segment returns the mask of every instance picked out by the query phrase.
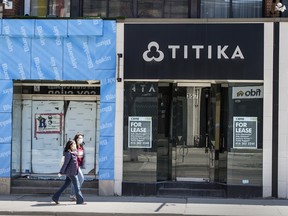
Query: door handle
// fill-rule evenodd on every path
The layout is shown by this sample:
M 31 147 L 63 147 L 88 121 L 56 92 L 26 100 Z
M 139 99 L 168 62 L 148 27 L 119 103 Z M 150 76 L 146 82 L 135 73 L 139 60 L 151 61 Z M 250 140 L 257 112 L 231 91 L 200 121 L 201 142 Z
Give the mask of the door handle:
M 209 138 L 207 133 L 205 136 L 205 153 L 208 153 L 209 143 Z

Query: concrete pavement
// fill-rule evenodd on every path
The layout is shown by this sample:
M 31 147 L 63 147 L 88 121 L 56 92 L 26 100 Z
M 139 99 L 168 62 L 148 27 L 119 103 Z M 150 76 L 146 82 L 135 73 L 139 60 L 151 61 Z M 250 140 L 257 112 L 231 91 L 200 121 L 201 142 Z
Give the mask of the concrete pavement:
M 150 216 L 154 215 L 177 216 L 179 215 L 210 216 L 288 216 L 288 200 L 274 199 L 236 199 L 214 198 L 176 198 L 154 197 L 103 197 L 95 195 L 84 195 L 86 205 L 77 205 L 73 202 L 69 201 L 68 196 L 64 194 L 59 200 L 60 204 L 58 205 L 51 201 L 51 196 L 45 195 L 0 195 L 0 215 L 44 215 L 67 216 L 65 215 L 102 216 L 110 215 L 117 216 L 130 216 L 135 215 Z

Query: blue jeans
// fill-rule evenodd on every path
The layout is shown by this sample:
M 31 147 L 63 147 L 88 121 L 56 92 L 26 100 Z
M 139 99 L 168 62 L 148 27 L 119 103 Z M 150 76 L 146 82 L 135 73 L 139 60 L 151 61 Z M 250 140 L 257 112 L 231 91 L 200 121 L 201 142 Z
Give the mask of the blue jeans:
M 82 171 L 80 167 L 78 169 L 78 175 L 77 175 L 80 187 L 81 188 L 84 181 L 84 176 Z M 75 190 L 72 184 L 71 186 L 71 190 L 70 195 L 73 196 L 75 195 Z
M 66 176 L 65 182 L 64 183 L 62 187 L 53 195 L 52 199 L 58 201 L 60 196 L 61 196 L 62 192 L 72 183 L 74 187 L 76 198 L 77 199 L 76 203 L 78 204 L 82 204 L 84 201 L 82 193 L 81 193 L 79 181 L 77 176 L 72 175 L 70 176 Z

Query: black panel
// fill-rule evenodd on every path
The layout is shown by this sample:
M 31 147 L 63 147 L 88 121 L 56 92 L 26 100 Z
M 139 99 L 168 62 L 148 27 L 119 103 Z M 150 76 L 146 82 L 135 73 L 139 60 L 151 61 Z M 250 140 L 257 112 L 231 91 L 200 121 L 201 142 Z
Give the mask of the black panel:
M 124 58 L 124 75 L 125 79 L 237 79 L 242 80 L 246 79 L 253 80 L 263 80 L 263 46 L 264 40 L 263 31 L 264 27 L 263 24 L 140 24 L 125 24 L 124 49 L 125 53 Z

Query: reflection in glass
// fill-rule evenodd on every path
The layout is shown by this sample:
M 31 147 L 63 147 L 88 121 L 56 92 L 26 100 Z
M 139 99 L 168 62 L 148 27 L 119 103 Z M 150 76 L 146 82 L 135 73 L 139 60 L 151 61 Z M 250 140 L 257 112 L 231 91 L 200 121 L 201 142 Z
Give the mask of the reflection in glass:
M 230 5 L 229 1 L 217 0 L 202 0 L 201 3 L 201 18 L 229 18 L 229 11 Z
M 96 0 L 98 1 L 92 0 L 83 0 L 83 16 L 85 17 L 90 16 L 90 17 L 94 16 L 101 17 L 106 17 L 107 15 L 107 1 L 105 0 Z
M 138 17 L 141 18 L 162 18 L 163 16 L 163 11 L 164 5 L 163 0 L 138 0 Z
M 167 18 L 187 18 L 188 16 L 188 1 L 186 0 L 166 0 L 164 6 L 164 17 Z
M 31 3 L 30 14 L 28 15 L 33 16 L 46 17 L 47 9 L 47 4 L 46 0 L 31 0 Z
M 63 17 L 70 17 L 70 0 L 49 0 L 48 3 L 48 16 Z
M 125 82 L 124 115 L 124 135 L 123 158 L 123 180 L 129 182 L 156 182 L 157 146 L 157 139 L 156 141 L 157 131 L 158 107 L 158 100 L 157 95 L 158 91 L 157 84 L 153 83 L 143 83 Z M 152 117 L 152 148 L 128 148 L 128 118 L 132 116 L 144 117 L 147 116 Z
M 233 15 L 230 17 L 235 18 L 240 18 L 244 17 L 247 18 L 251 18 L 262 17 L 262 4 L 263 4 L 261 0 L 233 0 L 232 3 L 232 7 Z
M 262 17 L 262 1 L 260 0 L 206 0 L 202 0 L 201 3 L 201 18 L 251 18 Z
M 110 0 L 109 3 L 109 17 L 118 17 L 120 16 L 128 18 L 134 17 L 133 8 L 133 0 L 120 0 L 122 1 L 116 0 Z

